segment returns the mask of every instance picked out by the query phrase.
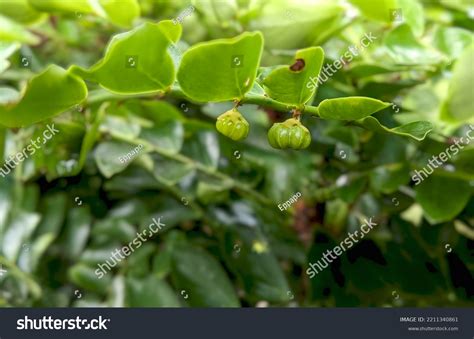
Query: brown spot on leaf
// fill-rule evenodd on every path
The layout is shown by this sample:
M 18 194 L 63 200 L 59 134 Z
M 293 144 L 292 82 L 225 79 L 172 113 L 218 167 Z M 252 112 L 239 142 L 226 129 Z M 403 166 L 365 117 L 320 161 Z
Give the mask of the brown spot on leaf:
M 300 71 L 305 67 L 305 63 L 303 59 L 297 59 L 294 64 L 290 66 L 290 70 L 295 71 Z

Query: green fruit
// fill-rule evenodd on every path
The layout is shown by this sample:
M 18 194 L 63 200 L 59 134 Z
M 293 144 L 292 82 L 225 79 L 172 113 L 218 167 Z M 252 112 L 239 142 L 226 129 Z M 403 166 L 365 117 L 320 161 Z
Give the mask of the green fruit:
M 294 118 L 291 118 L 282 123 L 275 123 L 270 129 L 268 133 L 268 138 L 270 145 L 274 148 L 281 149 L 285 148 L 298 149 L 303 149 L 308 147 L 311 141 L 311 135 L 309 131 L 306 127 L 302 125 L 300 121 Z
M 216 125 L 217 130 L 222 134 L 230 138 L 235 141 L 241 140 L 246 138 L 249 132 L 249 124 L 241 114 L 240 112 L 235 109 L 233 109 L 224 113 L 217 118 Z

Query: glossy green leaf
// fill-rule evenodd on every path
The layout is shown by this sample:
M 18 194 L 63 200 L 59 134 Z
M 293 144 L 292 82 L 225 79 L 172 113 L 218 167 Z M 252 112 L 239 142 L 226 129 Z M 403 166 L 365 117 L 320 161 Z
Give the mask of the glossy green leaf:
M 318 112 L 320 117 L 325 119 L 346 120 L 356 120 L 364 118 L 371 115 L 376 112 L 390 106 L 390 103 L 380 101 L 375 99 L 364 97 L 344 97 L 340 98 L 323 100 L 318 107 Z
M 354 122 L 354 124 L 375 132 L 390 133 L 402 136 L 407 136 L 419 141 L 423 140 L 433 129 L 433 125 L 429 122 L 425 121 L 418 121 L 405 124 L 397 127 L 391 128 L 384 126 L 374 117 L 368 117 Z
M 416 186 L 416 200 L 422 207 L 426 217 L 433 224 L 444 222 L 451 220 L 463 210 L 470 198 L 472 189 L 466 181 L 459 179 L 446 176 L 439 173 L 433 173 Z
M 297 51 L 291 66 L 281 66 L 274 69 L 263 81 L 264 89 L 271 98 L 280 102 L 292 105 L 299 106 L 309 101 L 316 91 L 316 84 L 324 59 L 324 53 L 321 47 L 312 47 L 306 49 Z
M 148 22 L 131 31 L 116 35 L 108 45 L 104 58 L 88 70 L 75 66 L 71 68 L 73 72 L 87 79 L 98 82 L 101 86 L 110 91 L 121 94 L 140 94 L 167 90 L 175 80 L 175 70 L 172 59 L 167 50 L 168 46 L 178 40 L 181 34 L 181 25 L 174 25 L 168 20 L 156 24 Z
M 216 40 L 197 44 L 186 51 L 183 56 L 177 77 L 183 92 L 190 98 L 199 102 L 208 101 L 223 101 L 240 99 L 252 88 L 257 72 L 263 47 L 263 38 L 260 32 L 251 33 L 247 32 L 233 38 Z
M 0 15 L 0 41 L 9 42 L 19 42 L 34 45 L 39 43 L 40 39 L 35 35 L 31 33 L 21 25 L 10 19 L 4 16 Z
M 454 66 L 453 74 L 449 84 L 448 95 L 442 107 L 441 115 L 441 119 L 452 122 L 474 122 L 474 105 L 473 94 L 474 74 L 473 70 L 474 50 L 474 44 L 471 45 L 461 56 Z
M 87 89 L 83 81 L 58 66 L 51 65 L 43 72 L 31 78 L 26 87 L 22 92 L 22 97 L 17 103 L 0 106 L 0 123 L 8 127 L 17 127 L 29 125 L 55 116 L 62 113 L 73 106 L 82 102 L 87 97 Z
M 173 248 L 173 269 L 172 274 L 173 280 L 182 295 L 187 295 L 186 301 L 192 306 L 199 307 L 238 307 L 240 304 L 234 289 L 226 273 L 217 260 L 207 252 L 199 248 L 189 245 L 182 244 Z

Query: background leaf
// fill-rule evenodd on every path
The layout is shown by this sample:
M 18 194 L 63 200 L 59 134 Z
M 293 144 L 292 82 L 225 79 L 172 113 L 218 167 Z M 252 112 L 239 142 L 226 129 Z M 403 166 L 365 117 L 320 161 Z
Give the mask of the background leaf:
M 433 223 L 438 223 L 450 220 L 454 217 L 466 206 L 471 194 L 471 187 L 464 181 L 459 179 L 447 177 L 440 174 L 432 174 L 416 187 L 416 199 L 422 207 L 428 219 Z
M 172 276 L 179 289 L 185 292 L 181 293 L 188 295 L 187 301 L 191 306 L 206 307 L 238 307 L 240 304 L 231 284 L 225 272 L 215 258 L 214 258 L 203 250 L 190 245 L 181 245 L 173 250 L 173 267 Z
M 87 97 L 87 89 L 83 81 L 58 66 L 51 65 L 42 73 L 32 78 L 28 83 L 19 102 L 0 106 L 0 123 L 8 127 L 18 127 L 32 124 L 41 121 L 59 114 L 72 107 L 82 102 Z M 54 97 L 54 101 L 50 99 Z
M 443 120 L 459 122 L 474 122 L 474 103 L 472 99 L 472 93 L 471 89 L 474 82 L 474 76 L 472 71 L 472 67 L 474 58 L 474 44 L 471 44 L 460 57 L 456 63 L 454 68 L 453 75 L 450 81 L 447 98 L 442 107 L 441 116 Z

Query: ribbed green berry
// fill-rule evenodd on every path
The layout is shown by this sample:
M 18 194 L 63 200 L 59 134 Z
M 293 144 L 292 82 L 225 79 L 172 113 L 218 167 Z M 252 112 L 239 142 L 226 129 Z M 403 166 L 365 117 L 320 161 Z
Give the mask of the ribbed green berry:
M 273 148 L 282 149 L 286 148 L 297 149 L 303 149 L 308 147 L 311 141 L 311 135 L 309 131 L 306 127 L 302 125 L 300 121 L 294 118 L 291 118 L 282 123 L 275 123 L 270 129 L 268 133 L 268 139 L 270 144 Z
M 222 134 L 226 136 L 235 141 L 241 140 L 246 138 L 249 132 L 249 124 L 241 114 L 240 112 L 235 109 L 233 109 L 224 113 L 217 118 L 216 125 L 217 130 Z

